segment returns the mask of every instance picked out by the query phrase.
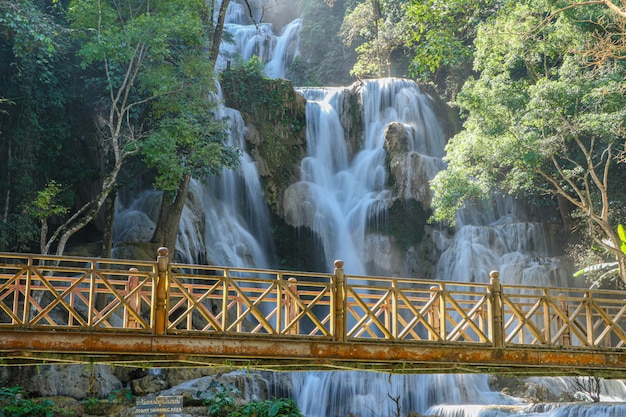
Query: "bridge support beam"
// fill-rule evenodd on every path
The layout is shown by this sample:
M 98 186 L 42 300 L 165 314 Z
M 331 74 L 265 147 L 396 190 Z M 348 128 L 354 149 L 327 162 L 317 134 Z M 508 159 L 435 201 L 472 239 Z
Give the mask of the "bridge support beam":
M 381 371 L 393 373 L 483 373 L 516 376 L 539 376 L 594 375 L 611 378 L 626 378 L 626 352 L 605 350 L 587 351 L 573 347 L 563 348 L 512 346 L 502 349 L 464 343 L 434 343 L 406 344 L 375 341 L 358 343 L 323 340 L 316 341 L 290 337 L 279 338 L 237 337 L 210 337 L 194 335 L 157 336 L 144 333 L 121 333 L 111 334 L 76 332 L 44 332 L 13 330 L 2 334 L 0 341 L 0 359 L 6 365 L 34 365 L 44 363 L 106 363 L 118 366 L 172 368 L 226 366 L 237 368 L 288 370 L 316 370 L 347 369 Z

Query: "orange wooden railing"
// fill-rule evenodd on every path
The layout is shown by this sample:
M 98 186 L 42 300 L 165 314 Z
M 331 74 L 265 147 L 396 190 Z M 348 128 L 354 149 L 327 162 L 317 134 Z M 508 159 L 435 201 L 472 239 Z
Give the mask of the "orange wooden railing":
M 571 346 L 594 349 L 603 348 L 622 349 L 626 341 L 625 305 L 626 292 L 621 291 L 548 288 L 502 285 L 497 272 L 493 271 L 488 284 L 345 275 L 342 261 L 336 261 L 334 273 L 312 273 L 169 263 L 167 249 L 161 248 L 155 262 L 3 253 L 0 257 L 0 329 L 85 331 L 96 332 L 136 332 L 157 335 L 195 334 L 204 335 L 258 335 L 268 337 L 292 337 L 332 341 L 387 340 L 405 343 L 471 343 L 500 348 L 516 345 Z

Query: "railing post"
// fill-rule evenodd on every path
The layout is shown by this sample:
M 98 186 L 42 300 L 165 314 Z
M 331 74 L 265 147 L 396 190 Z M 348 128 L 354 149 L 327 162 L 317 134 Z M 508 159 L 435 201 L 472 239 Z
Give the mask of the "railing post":
M 566 326 L 562 333 L 561 338 L 560 336 L 562 346 L 571 346 L 571 333 L 569 325 L 569 321 L 566 322 L 558 316 L 557 321 L 558 331 L 561 331 L 561 327 Z M 568 302 L 566 299 L 566 294 L 560 292 L 559 297 L 562 297 L 560 304 L 561 309 L 566 315 L 569 320 L 569 309 Z
M 504 339 L 503 304 L 501 283 L 499 277 L 499 271 L 490 271 L 490 285 L 489 290 L 491 295 L 490 324 L 492 328 L 491 337 L 494 348 L 504 348 Z
M 440 318 L 440 300 L 438 296 L 439 290 L 440 292 L 440 287 L 437 285 L 429 287 L 431 291 L 430 296 L 431 299 L 435 299 L 429 309 L 428 316 L 428 320 L 429 324 L 433 329 L 435 333 L 433 334 L 430 330 L 428 333 L 428 340 L 437 340 L 437 338 L 441 337 Z
M 401 290 L 400 289 L 397 281 L 395 279 L 392 283 L 393 288 L 391 308 L 390 307 L 391 321 L 391 332 L 393 339 L 398 339 L 398 313 L 399 315 L 398 306 L 398 297 Z
M 585 291 L 584 297 L 585 299 L 584 304 L 585 302 L 586 331 L 587 329 L 587 340 L 588 344 L 592 347 L 596 347 L 595 342 L 595 333 L 593 323 L 593 319 L 591 301 L 592 296 L 590 291 Z
M 28 265 L 26 283 L 24 295 L 24 309 L 22 319 L 22 325 L 30 328 L 31 312 L 32 303 L 30 302 L 31 298 L 32 271 L 34 263 L 34 260 L 30 255 L 28 258 Z M 90 318 L 93 312 L 89 311 Z M 16 293 L 16 299 L 20 299 L 19 298 Z
M 343 267 L 345 263 L 341 260 L 337 260 L 333 263 L 335 267 L 334 272 L 334 283 L 333 287 L 334 295 L 334 306 L 333 306 L 335 314 L 334 327 L 334 334 L 333 336 L 335 341 L 344 342 L 346 341 L 346 319 L 345 315 L 346 295 L 346 285 Z
M 158 271 L 155 286 L 155 296 L 152 307 L 154 311 L 153 333 L 157 335 L 164 335 L 166 331 L 167 303 L 167 295 L 169 288 L 168 276 L 169 262 L 169 249 L 162 247 L 158 249 L 157 265 Z
M 296 297 L 298 297 L 297 280 L 295 277 L 289 277 L 287 288 L 292 291 L 294 295 L 288 293 L 286 297 L 286 308 L 287 324 L 291 323 L 296 318 L 298 310 L 298 305 L 295 300 Z M 299 322 L 296 322 L 287 332 L 287 334 L 299 334 Z
M 129 271 L 130 274 L 128 278 L 128 287 L 127 294 L 130 294 L 139 284 L 139 277 L 135 274 L 140 271 L 136 268 L 130 268 Z M 130 298 L 128 300 L 131 310 L 138 314 L 140 313 L 140 309 L 137 308 L 140 306 L 140 294 L 136 293 Z M 126 313 L 127 323 L 127 328 L 138 328 L 139 324 L 135 316 L 131 312 L 127 311 Z

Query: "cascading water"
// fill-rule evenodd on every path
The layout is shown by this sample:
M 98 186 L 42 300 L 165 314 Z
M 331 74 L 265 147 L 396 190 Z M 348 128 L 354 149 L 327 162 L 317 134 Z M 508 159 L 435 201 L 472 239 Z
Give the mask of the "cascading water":
M 368 80 L 349 88 L 309 88 L 299 90 L 307 99 L 307 156 L 301 162 L 301 180 L 288 188 L 284 197 L 285 220 L 292 225 L 311 228 L 322 242 L 326 270 L 331 270 L 333 259 L 343 259 L 349 274 L 366 274 L 373 263 L 393 272 L 398 256 L 389 251 L 390 241 L 370 225 L 383 220 L 394 199 L 415 199 L 427 206 L 430 197 L 427 182 L 445 165 L 442 161 L 446 139 L 428 98 L 413 81 L 399 79 Z M 491 390 L 488 375 L 386 375 L 362 372 L 300 372 L 290 374 L 289 391 L 306 417 L 343 417 L 353 412 L 360 417 L 386 417 L 410 411 L 445 417 L 479 417 L 532 416 L 561 417 L 584 416 L 613 417 L 626 414 L 626 406 L 617 404 L 594 407 L 583 405 L 529 405 L 518 399 Z M 565 273 L 558 260 L 547 256 L 548 248 L 543 225 L 528 222 L 515 201 L 495 197 L 491 206 L 462 212 L 454 236 L 433 232 L 434 243 L 441 254 L 435 269 L 436 278 L 461 281 L 487 281 L 490 269 L 500 270 L 503 283 L 566 286 Z M 241 168 L 236 172 L 226 171 L 206 187 L 199 180 L 192 183 L 189 200 L 184 211 L 177 246 L 186 261 L 239 266 L 267 267 L 272 256 L 269 219 L 254 162 L 249 155 L 244 154 Z M 299 19 L 285 26 L 280 35 L 275 35 L 271 24 L 247 25 L 245 12 L 237 2 L 230 2 L 226 29 L 232 33 L 236 43 L 225 46 L 217 68 L 222 68 L 238 57 L 245 61 L 256 55 L 265 63 L 266 74 L 282 78 L 297 51 Z M 132 241 L 150 235 L 159 196 L 154 192 L 145 192 L 133 203 L 118 207 L 116 239 Z M 395 196 L 389 189 L 384 132 L 392 125 L 404 131 L 408 140 L 407 157 L 400 162 L 407 173 Z M 357 94 L 362 107 L 363 123 L 362 144 L 346 138 L 345 108 L 349 94 Z M 220 113 L 231 121 L 231 142 L 244 150 L 243 133 L 245 128 L 238 112 L 223 107 Z M 623 384 L 606 382 L 604 389 L 608 401 L 623 401 L 626 397 Z M 552 380 L 535 379 L 533 384 L 557 387 Z M 572 388 L 563 383 L 563 392 Z
M 479 375 L 391 375 L 354 371 L 350 372 L 340 371 L 332 373 L 325 372 L 307 373 L 297 373 L 292 376 L 293 391 L 298 394 L 298 403 L 303 414 L 308 417 L 346 416 L 351 413 L 360 417 L 375 416 L 395 416 L 399 406 L 405 415 L 409 410 L 424 414 L 430 406 L 443 403 L 460 405 L 470 403 L 479 397 L 486 404 L 494 403 L 501 404 L 515 404 L 521 401 L 490 391 L 486 378 Z
M 177 239 L 177 253 L 184 261 L 196 263 L 210 262 L 219 265 L 231 265 L 267 268 L 269 264 L 267 259 L 272 253 L 271 227 L 269 223 L 269 215 L 267 206 L 264 201 L 259 176 L 254 162 L 248 154 L 243 153 L 239 168 L 235 171 L 224 169 L 219 178 L 210 178 L 205 183 L 193 178 L 189 188 L 189 196 L 183 211 Z M 159 206 L 160 194 L 156 192 L 144 192 L 126 208 L 118 201 L 114 238 L 116 242 L 132 242 L 149 240 L 158 216 L 156 210 Z M 244 124 L 240 114 L 236 110 L 220 107 L 218 117 L 228 119 L 230 130 L 229 144 L 244 150 L 243 136 Z
M 444 153 L 445 137 L 427 98 L 413 81 L 398 79 L 363 81 L 359 95 L 364 106 L 364 139 L 362 147 L 357 150 L 350 150 L 341 121 L 342 107 L 346 101 L 346 96 L 353 93 L 348 89 L 302 89 L 301 92 L 307 100 L 307 140 L 308 154 L 301 163 L 301 180 L 288 188 L 284 197 L 285 219 L 291 225 L 309 227 L 321 238 L 326 261 L 326 270 L 332 270 L 333 259 L 342 259 L 345 263 L 345 269 L 349 274 L 365 275 L 367 262 L 385 252 L 367 233 L 368 223 L 380 217 L 394 200 L 391 192 L 386 188 L 387 178 L 385 163 L 385 130 L 391 122 L 403 125 L 409 138 L 408 151 L 421 155 L 426 166 L 425 172 L 430 176 L 422 179 L 422 183 L 428 182 L 443 165 L 442 158 Z

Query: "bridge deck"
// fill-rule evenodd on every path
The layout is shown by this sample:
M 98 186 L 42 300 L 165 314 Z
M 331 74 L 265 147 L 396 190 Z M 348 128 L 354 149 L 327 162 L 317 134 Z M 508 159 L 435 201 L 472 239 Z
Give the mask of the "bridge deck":
M 488 284 L 375 277 L 345 276 L 339 260 L 333 274 L 169 264 L 165 248 L 155 262 L 149 262 L 11 254 L 0 254 L 0 361 L 6 365 L 28 365 L 44 363 L 108 363 L 120 366 L 165 367 L 230 366 L 291 370 L 314 369 L 359 369 L 392 372 L 430 373 L 465 372 L 536 375 L 596 375 L 606 377 L 626 377 L 625 291 L 542 288 L 502 285 L 494 271 Z

